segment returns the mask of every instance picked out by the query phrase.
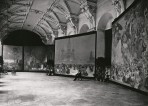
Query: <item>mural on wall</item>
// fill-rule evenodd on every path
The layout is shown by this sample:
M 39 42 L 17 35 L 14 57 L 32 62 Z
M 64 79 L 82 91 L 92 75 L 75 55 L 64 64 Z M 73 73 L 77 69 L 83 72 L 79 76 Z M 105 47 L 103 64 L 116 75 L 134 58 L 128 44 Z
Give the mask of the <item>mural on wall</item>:
M 83 76 L 88 77 L 93 77 L 93 75 L 95 71 L 95 34 L 92 34 L 84 36 L 71 37 L 59 39 L 56 40 L 55 45 L 55 72 L 56 74 L 69 75 L 75 75 L 80 69 L 81 71 Z
M 47 55 L 47 51 L 46 47 L 40 46 L 25 46 L 24 49 L 24 70 L 30 70 L 35 71 L 42 70 L 46 70 Z
M 15 46 L 3 45 L 3 53 L 4 65 L 4 69 L 9 70 L 22 70 L 22 47 L 20 46 Z
M 0 56 L 2 56 L 2 45 L 0 41 Z
M 126 13 L 118 20 L 113 24 L 113 33 L 112 52 L 112 65 L 111 78 L 114 80 L 132 87 L 140 90 L 148 92 L 148 1 L 146 0 L 141 0 Z

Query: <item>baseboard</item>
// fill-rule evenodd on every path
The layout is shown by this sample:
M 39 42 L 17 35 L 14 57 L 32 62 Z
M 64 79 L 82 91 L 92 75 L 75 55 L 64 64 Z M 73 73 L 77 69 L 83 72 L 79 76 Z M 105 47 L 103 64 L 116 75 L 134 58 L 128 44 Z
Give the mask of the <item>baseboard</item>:
M 143 91 L 129 86 L 125 84 L 122 84 L 118 82 L 111 80 L 108 81 L 111 82 L 111 83 L 119 85 L 131 90 L 142 94 L 145 95 L 147 95 L 148 97 L 148 92 Z

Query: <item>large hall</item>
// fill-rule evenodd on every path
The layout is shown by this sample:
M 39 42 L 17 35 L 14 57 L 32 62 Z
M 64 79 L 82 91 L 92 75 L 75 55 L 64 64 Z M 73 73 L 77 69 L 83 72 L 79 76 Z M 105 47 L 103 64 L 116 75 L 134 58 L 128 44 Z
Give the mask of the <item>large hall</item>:
M 0 0 L 0 106 L 148 106 L 148 0 Z

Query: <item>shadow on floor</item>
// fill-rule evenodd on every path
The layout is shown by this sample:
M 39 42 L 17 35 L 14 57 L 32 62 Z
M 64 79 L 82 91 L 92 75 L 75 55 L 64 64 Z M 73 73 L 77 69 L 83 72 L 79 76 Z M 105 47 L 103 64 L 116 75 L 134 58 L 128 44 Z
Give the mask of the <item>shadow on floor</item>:
M 0 87 L 3 87 L 7 85 L 5 85 L 0 85 Z
M 4 91 L 0 91 L 0 94 L 6 94 L 10 91 L 6 91 L 2 90 Z

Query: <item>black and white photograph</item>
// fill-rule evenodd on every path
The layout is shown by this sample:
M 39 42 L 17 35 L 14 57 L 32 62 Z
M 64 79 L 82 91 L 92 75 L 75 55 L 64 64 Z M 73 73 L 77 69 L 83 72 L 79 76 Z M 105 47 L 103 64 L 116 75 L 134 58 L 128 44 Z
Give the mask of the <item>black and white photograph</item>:
M 148 106 L 148 0 L 0 0 L 0 106 Z

